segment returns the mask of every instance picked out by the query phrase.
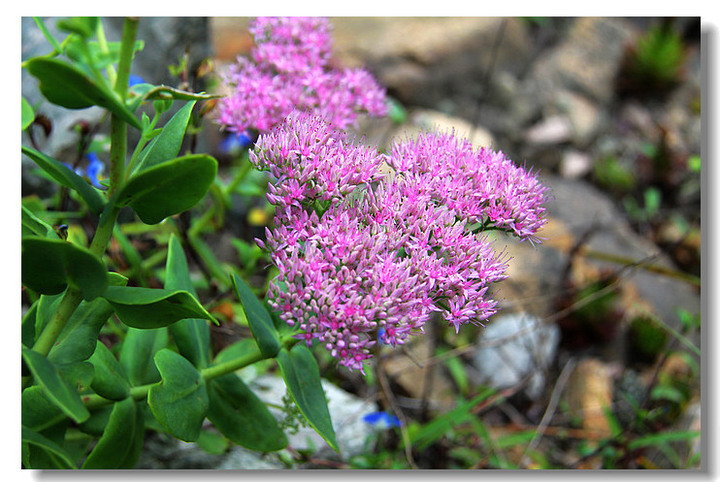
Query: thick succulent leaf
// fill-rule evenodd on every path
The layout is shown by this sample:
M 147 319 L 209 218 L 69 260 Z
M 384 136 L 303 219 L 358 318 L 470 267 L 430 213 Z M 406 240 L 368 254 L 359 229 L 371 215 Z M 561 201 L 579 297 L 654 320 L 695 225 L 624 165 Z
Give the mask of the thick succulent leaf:
M 263 355 L 268 358 L 274 357 L 278 352 L 280 348 L 279 336 L 269 313 L 265 307 L 255 295 L 247 284 L 237 274 L 233 273 L 232 278 L 234 288 L 238 297 L 241 302 L 254 337 Z
M 326 399 L 322 385 L 318 366 L 312 354 L 304 344 L 297 344 L 289 351 L 284 347 L 277 355 L 277 360 L 288 389 L 298 408 L 312 426 L 326 441 L 335 451 L 339 450 Z
M 183 290 L 176 290 L 154 289 L 138 287 L 119 287 L 109 286 L 102 295 L 114 308 L 119 319 L 125 324 L 133 328 L 148 329 L 166 327 L 182 319 L 191 318 L 201 318 L 217 323 L 213 316 L 208 313 L 191 294 Z
M 152 386 L 148 394 L 148 404 L 155 418 L 169 433 L 175 437 L 188 442 L 196 441 L 200 434 L 201 428 L 208 409 L 208 396 L 204 379 L 198 370 L 186 359 L 180 355 L 168 349 L 164 349 L 155 354 L 154 360 L 161 376 L 161 382 Z
M 204 197 L 215 178 L 217 171 L 217 161 L 212 157 L 205 155 L 189 155 L 160 163 L 135 173 L 118 194 L 116 202 L 119 207 L 130 206 L 145 224 L 157 224 L 169 216 L 183 212 L 191 208 Z

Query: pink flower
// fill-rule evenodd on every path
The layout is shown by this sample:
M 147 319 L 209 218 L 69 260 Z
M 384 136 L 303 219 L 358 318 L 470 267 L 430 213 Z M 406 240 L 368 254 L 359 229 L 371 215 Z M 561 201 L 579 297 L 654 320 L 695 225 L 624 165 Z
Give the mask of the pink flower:
M 403 344 L 408 336 L 420 333 L 433 312 L 439 312 L 454 329 L 468 323 L 480 324 L 497 311 L 497 302 L 490 297 L 490 285 L 506 278 L 507 255 L 497 252 L 482 231 L 486 227 L 504 230 L 523 238 L 533 239 L 544 220 L 545 190 L 530 173 L 516 166 L 501 154 L 485 149 L 475 150 L 466 142 L 449 135 L 424 134 L 416 141 L 398 142 L 387 157 L 374 149 L 357 144 L 319 117 L 296 111 L 260 137 L 249 157 L 255 166 L 270 172 L 275 179 L 268 189 L 268 199 L 277 207 L 273 229 L 268 229 L 265 246 L 280 274 L 271 281 L 267 300 L 286 322 L 299 330 L 297 336 L 309 344 L 318 342 L 346 367 L 360 370 L 377 340 L 393 346 Z M 384 177 L 379 170 L 383 161 L 396 168 L 392 176 Z
M 218 122 L 233 132 L 243 132 L 249 130 L 264 132 L 280 121 L 294 109 L 315 113 L 337 127 L 344 129 L 355 124 L 359 112 L 365 112 L 374 116 L 382 116 L 386 114 L 385 92 L 367 71 L 360 69 L 337 70 L 329 66 L 332 47 L 329 22 L 325 18 L 286 17 L 253 19 L 249 29 L 256 43 L 249 58 L 240 58 L 221 79 L 231 90 L 231 94 L 220 100 Z

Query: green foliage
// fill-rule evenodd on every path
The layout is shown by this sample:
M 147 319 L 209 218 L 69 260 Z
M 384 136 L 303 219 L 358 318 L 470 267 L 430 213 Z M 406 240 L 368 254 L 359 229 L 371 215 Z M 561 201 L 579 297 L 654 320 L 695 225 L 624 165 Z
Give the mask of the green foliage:
M 85 460 L 82 466 L 83 469 L 120 469 L 133 467 L 137 459 L 138 434 L 143 433 L 143 423 L 136 402 L 129 397 L 114 404 L 110 417 L 97 444 Z
M 617 158 L 613 156 L 607 156 L 597 160 L 594 165 L 594 176 L 597 183 L 607 189 L 618 192 L 627 192 L 633 189 L 636 183 L 635 177 L 631 170 L 623 166 Z
M 264 404 L 245 384 L 236 374 L 228 374 L 213 380 L 209 383 L 210 401 L 208 413 L 208 418 L 221 433 L 235 443 L 249 449 L 264 452 L 278 451 L 286 446 L 288 442 L 284 433 L 279 427 L 275 418 Z
M 208 409 L 208 396 L 205 382 L 202 376 L 192 364 L 182 356 L 167 349 L 163 349 L 157 352 L 154 357 L 154 361 L 161 376 L 161 382 L 150 387 L 148 395 L 148 404 L 157 421 L 173 436 L 182 440 L 190 442 L 195 441 L 199 437 L 202 424 Z
M 277 355 L 277 361 L 289 391 L 298 408 L 312 426 L 335 451 L 339 450 L 321 382 L 317 363 L 305 344 L 297 344 L 291 349 L 282 348 Z
M 130 206 L 145 224 L 156 224 L 162 221 L 167 217 L 187 210 L 192 207 L 204 197 L 213 181 L 217 172 L 217 161 L 208 155 L 188 155 L 179 158 L 168 160 L 144 169 L 134 175 L 118 194 L 116 202 L 118 207 Z
M 62 240 L 34 237 L 22 237 L 22 283 L 39 293 L 48 294 L 58 294 L 64 291 L 68 285 L 79 290 L 85 300 L 92 300 L 102 294 L 108 284 L 106 269 L 101 260 L 88 250 Z
M 236 293 L 241 302 L 251 328 L 253 334 L 263 355 L 269 358 L 277 355 L 280 348 L 279 336 L 271 317 L 267 310 L 254 294 L 248 285 L 240 278 L 233 273 L 232 280 Z
M 119 319 L 127 325 L 134 328 L 147 329 L 166 327 L 182 319 L 191 318 L 200 318 L 212 321 L 217 324 L 213 316 L 187 291 L 179 290 L 153 289 L 137 287 L 116 287 L 110 286 L 102 295 L 113 307 Z
M 29 73 L 38 79 L 40 91 L 47 100 L 56 105 L 70 109 L 82 109 L 94 106 L 101 106 L 116 115 L 133 127 L 141 129 L 140 123 L 132 113 L 106 83 L 101 83 L 89 77 L 78 68 L 66 62 L 57 59 L 45 58 L 31 59 L 26 65 Z
M 90 414 L 83 404 L 78 393 L 68 382 L 61 377 L 57 369 L 53 364 L 40 354 L 25 347 L 22 347 L 22 352 L 23 360 L 38 383 L 43 389 L 48 398 L 68 416 L 78 423 L 81 423 L 87 419 Z

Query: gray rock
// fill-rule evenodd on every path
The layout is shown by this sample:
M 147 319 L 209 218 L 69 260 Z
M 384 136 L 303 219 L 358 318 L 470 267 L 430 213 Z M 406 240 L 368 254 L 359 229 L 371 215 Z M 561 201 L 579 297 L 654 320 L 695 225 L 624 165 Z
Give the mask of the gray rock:
M 595 100 L 603 102 L 610 101 L 614 94 L 613 88 L 625 45 L 634 31 L 633 26 L 625 19 L 619 18 L 586 17 L 575 19 L 571 28 L 560 44 L 548 56 L 541 58 L 534 67 L 530 77 L 535 79 L 538 84 L 540 95 L 549 103 L 557 89 L 569 89 L 586 95 Z
M 543 324 L 541 319 L 525 313 L 514 313 L 494 317 L 482 332 L 477 349 L 473 355 L 473 364 L 477 371 L 474 382 L 500 389 L 514 387 L 528 377 L 528 383 L 524 390 L 528 397 L 535 400 L 539 398 L 545 385 L 546 371 L 554 359 L 560 336 L 558 327 L 553 324 Z
M 597 228 L 587 242 L 587 247 L 592 250 L 625 257 L 638 261 L 653 256 L 653 264 L 672 268 L 673 264 L 661 251 L 657 246 L 634 232 L 626 221 L 624 216 L 607 196 L 585 182 L 577 180 L 564 179 L 553 176 L 545 176 L 544 181 L 551 189 L 553 198 L 548 205 L 548 212 L 562 223 L 577 240 L 595 225 Z M 685 282 L 641 269 L 633 269 L 627 275 L 625 281 L 634 284 L 640 297 L 651 305 L 655 315 L 674 329 L 680 328 L 677 310 L 682 308 L 694 313 L 700 313 L 700 295 L 694 288 Z M 619 270 L 620 264 L 592 260 L 593 264 Z M 544 246 L 539 251 L 546 250 Z

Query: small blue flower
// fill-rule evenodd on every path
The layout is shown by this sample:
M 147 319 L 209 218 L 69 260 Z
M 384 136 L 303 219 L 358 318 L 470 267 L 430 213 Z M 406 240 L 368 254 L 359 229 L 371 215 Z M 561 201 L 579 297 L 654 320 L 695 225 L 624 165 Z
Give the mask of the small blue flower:
M 383 339 L 385 332 L 385 328 L 381 327 L 378 330 L 378 336 L 377 334 L 379 344 L 383 345 L 387 345 L 386 344 L 383 340 Z
M 232 153 L 243 150 L 252 144 L 252 140 L 248 134 L 244 132 L 239 133 L 231 133 L 222 140 L 218 148 L 224 153 Z
M 131 87 L 135 85 L 145 83 L 145 80 L 141 77 L 137 75 L 133 74 L 129 75 L 128 83 L 128 87 Z
M 397 427 L 401 426 L 401 422 L 398 417 L 389 414 L 383 411 L 369 413 L 363 416 L 363 421 L 376 428 L 381 429 L 387 429 L 393 427 Z
M 86 159 L 88 159 L 89 163 L 86 170 L 87 175 L 91 182 L 96 188 L 103 189 L 104 187 L 100 182 L 100 176 L 104 169 L 104 165 L 97 156 L 95 152 L 91 152 L 86 155 Z

